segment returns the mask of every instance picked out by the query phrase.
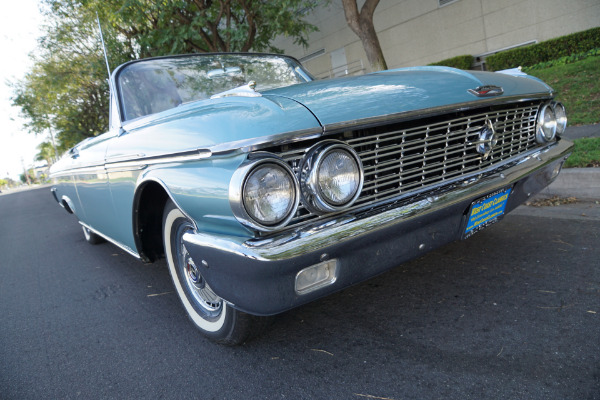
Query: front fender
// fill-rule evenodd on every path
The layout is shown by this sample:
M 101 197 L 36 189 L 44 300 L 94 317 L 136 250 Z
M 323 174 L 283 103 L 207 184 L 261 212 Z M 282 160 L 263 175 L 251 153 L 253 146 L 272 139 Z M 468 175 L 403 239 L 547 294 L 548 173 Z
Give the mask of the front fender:
M 251 232 L 237 221 L 232 212 L 229 201 L 229 183 L 234 172 L 246 158 L 245 153 L 176 164 L 158 166 L 147 170 L 138 177 L 134 198 L 133 213 L 134 221 L 136 221 L 136 214 L 139 210 L 142 194 L 146 186 L 152 183 L 160 185 L 166 194 L 191 221 L 198 232 L 205 232 L 247 237 L 252 237 Z

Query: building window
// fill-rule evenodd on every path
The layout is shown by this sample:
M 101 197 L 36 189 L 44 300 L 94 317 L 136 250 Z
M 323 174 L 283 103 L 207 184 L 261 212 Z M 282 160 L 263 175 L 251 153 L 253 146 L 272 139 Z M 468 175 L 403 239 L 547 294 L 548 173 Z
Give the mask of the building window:
M 455 2 L 459 0 L 438 0 L 439 7 L 442 7 Z

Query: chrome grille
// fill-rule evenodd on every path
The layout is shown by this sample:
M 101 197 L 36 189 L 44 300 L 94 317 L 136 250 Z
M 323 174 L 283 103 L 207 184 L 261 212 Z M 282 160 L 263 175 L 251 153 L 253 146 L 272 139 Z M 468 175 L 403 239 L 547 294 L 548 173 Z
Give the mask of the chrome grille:
M 354 148 L 361 158 L 365 174 L 365 180 L 361 195 L 351 209 L 370 207 L 387 202 L 410 191 L 440 184 L 459 177 L 472 174 L 538 146 L 535 140 L 535 125 L 540 102 L 530 102 L 464 112 L 428 119 L 426 124 L 421 120 L 356 130 L 342 133 L 331 138 L 343 141 Z M 488 119 L 492 122 L 498 135 L 498 143 L 486 159 L 476 151 L 476 143 L 479 139 L 479 133 Z M 286 161 L 296 173 L 308 146 L 300 143 L 293 146 L 283 146 L 272 150 Z M 301 205 L 290 225 L 296 225 L 319 217 L 312 214 Z

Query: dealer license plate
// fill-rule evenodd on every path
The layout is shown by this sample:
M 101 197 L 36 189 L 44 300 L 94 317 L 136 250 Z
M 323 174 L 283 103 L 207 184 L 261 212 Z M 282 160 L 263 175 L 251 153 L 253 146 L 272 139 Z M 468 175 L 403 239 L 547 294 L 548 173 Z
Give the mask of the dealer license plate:
M 466 225 L 463 235 L 463 239 L 470 237 L 475 233 L 496 222 L 504 215 L 504 210 L 512 188 L 507 188 L 490 194 L 474 202 L 470 208 Z

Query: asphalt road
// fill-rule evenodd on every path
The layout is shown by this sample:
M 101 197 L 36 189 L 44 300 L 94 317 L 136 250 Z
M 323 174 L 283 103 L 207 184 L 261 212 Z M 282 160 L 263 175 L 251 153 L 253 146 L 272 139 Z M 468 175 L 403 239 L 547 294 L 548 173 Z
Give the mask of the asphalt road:
M 0 399 L 160 399 L 493 399 L 600 399 L 600 221 L 597 205 L 560 206 L 548 211 L 522 209 L 468 240 L 452 244 L 358 286 L 279 316 L 268 333 L 238 348 L 227 348 L 209 342 L 195 331 L 178 302 L 164 263 L 145 265 L 110 244 L 92 246 L 86 243 L 75 218 L 56 206 L 47 188 L 0 196 Z

